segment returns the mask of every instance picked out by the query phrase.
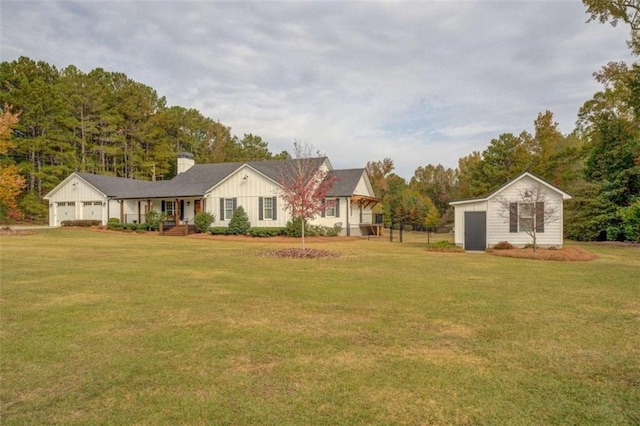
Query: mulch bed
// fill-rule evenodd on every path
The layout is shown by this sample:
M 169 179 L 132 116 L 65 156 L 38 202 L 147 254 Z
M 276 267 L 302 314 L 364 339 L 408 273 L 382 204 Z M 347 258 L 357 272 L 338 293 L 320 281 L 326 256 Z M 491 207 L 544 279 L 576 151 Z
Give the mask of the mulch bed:
M 297 248 L 287 248 L 274 251 L 264 252 L 259 255 L 269 257 L 305 259 L 330 258 L 340 257 L 341 253 L 326 250 L 306 248 L 307 249 Z
M 591 253 L 585 251 L 577 247 L 565 247 L 561 249 L 555 249 L 539 248 L 534 252 L 532 248 L 518 248 L 503 250 L 488 249 L 487 253 L 497 256 L 532 259 L 541 260 L 566 261 L 587 261 L 596 259 L 598 257 Z

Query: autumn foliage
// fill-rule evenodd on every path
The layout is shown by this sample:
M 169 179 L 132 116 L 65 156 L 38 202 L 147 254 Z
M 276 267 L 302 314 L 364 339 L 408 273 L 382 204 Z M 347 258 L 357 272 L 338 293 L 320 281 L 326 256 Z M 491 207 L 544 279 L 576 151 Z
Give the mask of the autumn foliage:
M 0 164 L 0 221 L 5 222 L 18 220 L 20 216 L 17 206 L 17 198 L 25 184 L 24 178 L 20 175 L 17 167 L 7 161 L 2 161 Z M 13 146 L 11 138 L 12 132 L 18 122 L 19 113 L 13 113 L 8 105 L 5 105 L 0 116 L 0 155 L 5 156 Z
M 337 179 L 322 167 L 324 160 L 321 156 L 312 156 L 312 147 L 296 142 L 294 146 L 294 158 L 287 162 L 280 175 L 281 195 L 284 207 L 291 215 L 293 219 L 303 218 L 302 223 L 315 217 L 320 214 L 325 206 L 324 201 L 328 193 Z M 304 226 L 302 226 L 302 247 L 304 250 Z

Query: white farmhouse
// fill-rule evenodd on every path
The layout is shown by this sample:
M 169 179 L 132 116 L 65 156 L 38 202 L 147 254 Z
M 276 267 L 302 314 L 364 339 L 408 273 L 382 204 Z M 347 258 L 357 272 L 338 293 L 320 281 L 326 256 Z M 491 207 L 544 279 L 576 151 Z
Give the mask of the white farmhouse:
M 49 222 L 51 226 L 60 226 L 64 220 L 88 219 L 99 220 L 102 225 L 106 224 L 109 218 L 117 218 L 124 223 L 145 223 L 146 213 L 153 210 L 164 213 L 175 227 L 186 227 L 198 212 L 205 211 L 215 215 L 215 221 L 212 226 L 227 226 L 235 209 L 240 206 L 245 210 L 253 227 L 284 227 L 291 217 L 282 204 L 280 179 L 289 162 L 298 160 L 271 160 L 234 163 L 196 164 L 190 153 L 179 153 L 178 158 L 177 176 L 169 181 L 145 181 L 85 173 L 74 172 L 44 197 L 49 203 Z M 340 225 L 342 236 L 379 234 L 382 226 L 373 214 L 372 207 L 380 201 L 375 196 L 365 169 L 334 170 L 327 157 L 319 157 L 311 160 L 316 168 L 336 176 L 336 180 L 327 197 L 327 209 L 318 217 L 313 220 L 313 224 L 329 226 Z
M 570 195 L 530 172 L 524 172 L 489 195 L 485 197 L 449 202 L 454 208 L 454 223 L 455 243 L 469 251 L 481 251 L 505 240 L 515 246 L 521 247 L 532 243 L 532 231 L 535 230 L 537 245 L 543 247 L 563 247 L 563 201 L 570 199 Z

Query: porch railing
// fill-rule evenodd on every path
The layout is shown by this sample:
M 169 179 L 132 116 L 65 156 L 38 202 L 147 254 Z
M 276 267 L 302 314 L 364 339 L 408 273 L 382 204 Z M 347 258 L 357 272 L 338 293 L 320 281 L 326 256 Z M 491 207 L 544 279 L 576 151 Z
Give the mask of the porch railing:
M 360 218 L 360 223 L 364 225 L 382 225 L 383 223 L 383 214 L 379 213 L 362 213 L 361 217 Z

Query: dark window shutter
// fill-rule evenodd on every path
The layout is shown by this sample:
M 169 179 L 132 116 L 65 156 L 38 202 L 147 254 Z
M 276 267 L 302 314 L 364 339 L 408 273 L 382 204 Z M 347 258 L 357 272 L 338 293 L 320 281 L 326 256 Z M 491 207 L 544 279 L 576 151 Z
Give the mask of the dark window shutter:
M 165 200 L 162 200 L 161 203 L 161 211 L 164 213 L 166 210 Z
M 518 204 L 516 203 L 510 203 L 510 213 L 509 218 L 510 228 L 509 230 L 511 233 L 518 232 Z
M 273 197 L 272 206 L 273 211 L 272 212 L 272 218 L 273 220 L 277 220 L 277 197 Z
M 336 217 L 340 217 L 340 200 L 338 197 L 335 201 L 335 215 Z
M 263 220 L 264 216 L 263 215 L 263 197 L 259 197 L 259 220 Z
M 544 233 L 544 202 L 537 202 L 536 205 L 536 232 Z
M 323 199 L 321 203 L 321 217 L 325 217 L 326 204 L 326 200 Z
M 225 214 L 224 216 L 225 210 L 225 200 L 224 198 L 220 198 L 220 220 L 225 220 Z
M 180 220 L 184 220 L 184 200 L 180 200 Z
M 233 202 L 232 203 L 233 207 L 232 208 L 234 212 L 235 212 L 235 211 L 237 207 L 237 198 L 233 198 Z

